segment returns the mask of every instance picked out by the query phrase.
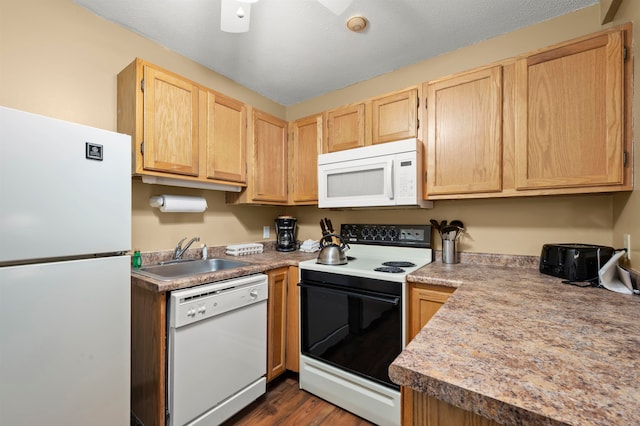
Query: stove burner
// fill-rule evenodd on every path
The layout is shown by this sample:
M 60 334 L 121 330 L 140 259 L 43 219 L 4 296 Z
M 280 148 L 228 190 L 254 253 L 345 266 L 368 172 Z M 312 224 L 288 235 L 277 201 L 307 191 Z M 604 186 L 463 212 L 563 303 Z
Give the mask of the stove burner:
M 382 263 L 382 265 L 392 267 L 396 267 L 400 268 L 405 267 L 413 267 L 417 266 L 414 263 L 406 261 L 390 261 Z
M 394 266 L 382 266 L 374 269 L 374 271 L 380 272 L 391 273 L 399 273 L 406 272 L 402 268 Z

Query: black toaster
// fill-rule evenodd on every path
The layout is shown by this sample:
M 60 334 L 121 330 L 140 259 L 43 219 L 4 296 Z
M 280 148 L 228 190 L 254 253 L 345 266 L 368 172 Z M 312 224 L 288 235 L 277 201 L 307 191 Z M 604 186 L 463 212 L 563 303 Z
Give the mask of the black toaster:
M 615 250 L 611 247 L 585 244 L 570 243 L 568 244 L 543 244 L 539 269 L 541 273 L 550 275 L 570 281 L 578 282 L 591 280 L 597 278 L 599 269 L 611 258 Z

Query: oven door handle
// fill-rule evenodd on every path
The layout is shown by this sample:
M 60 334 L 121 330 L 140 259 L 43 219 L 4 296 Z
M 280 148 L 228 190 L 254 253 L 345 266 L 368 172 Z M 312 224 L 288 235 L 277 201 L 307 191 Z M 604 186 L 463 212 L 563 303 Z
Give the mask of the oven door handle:
M 396 296 L 391 296 L 387 297 L 358 292 L 355 292 L 347 290 L 337 289 L 329 287 L 321 286 L 310 284 L 301 281 L 298 285 L 303 288 L 320 289 L 331 293 L 350 296 L 358 297 L 379 302 L 391 304 L 397 307 L 400 303 L 400 297 Z

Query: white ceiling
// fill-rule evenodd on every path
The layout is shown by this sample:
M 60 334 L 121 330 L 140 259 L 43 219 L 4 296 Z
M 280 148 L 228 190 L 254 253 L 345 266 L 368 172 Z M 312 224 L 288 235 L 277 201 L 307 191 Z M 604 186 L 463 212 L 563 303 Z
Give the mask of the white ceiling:
M 111 21 L 130 29 L 219 73 L 285 106 L 291 105 L 447 52 L 483 40 L 595 4 L 599 0 L 354 0 L 343 13 L 337 16 L 315 0 L 260 0 L 250 8 L 250 29 L 248 33 L 233 34 L 220 31 L 220 0 L 72 0 Z M 358 14 L 366 16 L 371 24 L 363 33 L 354 33 L 347 30 L 345 24 L 349 17 Z

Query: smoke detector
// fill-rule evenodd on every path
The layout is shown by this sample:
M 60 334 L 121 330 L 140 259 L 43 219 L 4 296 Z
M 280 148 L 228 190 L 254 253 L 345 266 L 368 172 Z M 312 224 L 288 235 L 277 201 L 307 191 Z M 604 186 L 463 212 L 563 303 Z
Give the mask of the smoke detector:
M 348 19 L 346 25 L 348 29 L 354 32 L 362 32 L 368 26 L 368 22 L 366 18 L 358 15 L 359 16 L 353 16 Z

